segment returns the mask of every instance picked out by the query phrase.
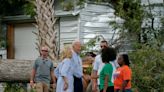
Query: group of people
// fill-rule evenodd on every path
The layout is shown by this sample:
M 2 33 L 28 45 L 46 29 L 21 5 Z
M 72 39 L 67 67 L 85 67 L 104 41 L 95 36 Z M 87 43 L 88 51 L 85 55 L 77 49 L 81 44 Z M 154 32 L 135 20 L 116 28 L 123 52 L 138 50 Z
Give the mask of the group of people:
M 39 92 L 49 92 L 50 84 L 52 84 L 51 86 L 56 88 L 55 92 L 83 92 L 83 87 L 82 80 L 83 74 L 82 61 L 80 57 L 81 46 L 81 42 L 79 40 L 75 40 L 72 44 L 72 48 L 68 46 L 63 49 L 60 55 L 60 61 L 61 61 L 55 69 L 54 71 L 54 69 L 52 61 L 49 59 L 48 58 L 48 48 L 45 46 L 44 45 L 41 49 L 41 56 L 35 60 L 32 71 L 31 75 L 30 82 L 31 87 L 35 87 L 36 91 Z M 57 83 L 56 81 L 57 79 Z
M 31 76 L 30 83 L 31 87 L 35 87 L 37 92 L 49 92 L 50 82 L 52 85 L 52 87 L 56 87 L 56 88 L 55 92 L 83 92 L 83 85 L 82 81 L 83 73 L 82 61 L 80 55 L 81 47 L 81 43 L 79 40 L 75 40 L 72 44 L 71 48 L 68 46 L 64 48 L 61 52 L 60 57 L 60 61 L 61 61 L 55 69 L 54 71 L 53 64 L 49 58 L 48 60 L 48 48 L 44 46 L 41 49 L 41 56 L 35 60 L 32 71 Z M 92 87 L 92 92 L 131 92 L 131 74 L 132 74 L 131 70 L 129 66 L 130 62 L 127 54 L 119 54 L 118 56 L 114 48 L 108 46 L 108 45 L 107 41 L 101 41 L 100 45 L 101 49 L 101 53 L 95 57 L 95 59 L 93 63 L 93 70 L 91 75 Z
M 111 47 L 109 47 L 107 41 L 101 41 L 100 45 L 101 49 L 101 53 L 95 57 L 95 60 L 93 64 L 93 70 L 91 75 L 92 79 L 92 92 L 132 92 L 131 89 L 131 80 L 132 72 L 129 66 L 129 64 L 130 64 L 128 55 L 124 53 L 117 54 L 115 49 Z

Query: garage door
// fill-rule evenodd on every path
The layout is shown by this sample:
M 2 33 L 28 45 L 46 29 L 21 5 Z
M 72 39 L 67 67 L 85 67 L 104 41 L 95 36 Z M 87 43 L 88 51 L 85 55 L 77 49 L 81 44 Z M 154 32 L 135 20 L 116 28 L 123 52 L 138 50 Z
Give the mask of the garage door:
M 36 44 L 35 46 L 36 41 L 36 37 L 34 33 L 31 32 L 33 31 L 37 31 L 37 30 L 34 25 L 30 24 L 18 24 L 16 25 L 15 26 L 15 30 L 14 28 L 15 32 L 15 59 L 19 59 L 30 60 L 35 60 L 39 55 L 38 51 L 36 49 Z

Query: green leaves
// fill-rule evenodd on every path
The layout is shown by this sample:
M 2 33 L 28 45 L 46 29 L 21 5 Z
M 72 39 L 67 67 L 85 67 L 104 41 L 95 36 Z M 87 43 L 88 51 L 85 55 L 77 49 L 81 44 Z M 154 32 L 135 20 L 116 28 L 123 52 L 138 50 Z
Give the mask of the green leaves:
M 35 1 L 33 0 L 28 0 L 30 1 L 26 0 L 3 0 L 1 1 L 0 10 L 0 15 L 3 16 L 1 15 L 6 16 L 20 15 L 27 14 L 33 16 L 35 15 L 34 8 L 34 4 L 30 2 Z
M 24 11 L 26 15 L 31 15 L 29 16 L 34 17 L 36 14 L 35 10 L 34 12 L 35 7 L 34 3 L 33 5 L 34 0 L 31 0 L 23 6 Z
M 21 84 L 17 83 L 6 83 L 5 86 L 4 92 L 26 92 L 26 90 L 24 89 L 22 84 L 20 83 Z
M 28 2 L 25 0 L 3 0 L 1 1 L 0 10 L 0 15 L 6 15 L 4 16 L 9 15 L 11 16 L 12 15 L 18 15 L 23 13 L 23 10 L 22 9 L 24 4 Z
M 162 92 L 164 91 L 163 86 L 164 88 L 164 73 L 163 75 L 164 67 L 164 52 L 159 51 L 154 48 L 152 48 L 148 46 L 143 46 L 142 48 L 137 50 L 137 51 L 130 53 L 129 53 L 131 60 L 132 63 L 131 66 L 133 74 L 132 82 L 133 86 L 133 88 L 137 88 L 139 92 Z

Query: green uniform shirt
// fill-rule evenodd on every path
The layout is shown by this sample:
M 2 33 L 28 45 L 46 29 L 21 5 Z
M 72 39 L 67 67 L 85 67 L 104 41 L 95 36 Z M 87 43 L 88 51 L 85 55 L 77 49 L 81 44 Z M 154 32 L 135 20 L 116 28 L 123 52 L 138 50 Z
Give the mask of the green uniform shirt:
M 112 82 L 112 77 L 113 69 L 111 64 L 110 63 L 106 63 L 108 64 L 105 64 L 100 73 L 100 77 L 99 75 L 100 79 L 100 89 L 101 91 L 104 87 L 104 83 L 106 74 L 108 76 L 109 76 L 108 86 L 114 86 Z

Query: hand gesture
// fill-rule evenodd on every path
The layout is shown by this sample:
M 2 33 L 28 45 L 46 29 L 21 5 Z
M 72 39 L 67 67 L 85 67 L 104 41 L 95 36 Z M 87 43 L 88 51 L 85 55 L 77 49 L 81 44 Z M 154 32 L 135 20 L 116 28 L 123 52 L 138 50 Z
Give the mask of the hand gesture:
M 32 81 L 30 81 L 30 85 L 32 89 L 33 88 L 36 86 L 34 86 L 34 82 Z
M 92 86 L 92 92 L 98 92 L 97 87 L 97 83 L 93 83 Z
M 50 86 L 54 89 L 56 88 L 56 83 L 54 83 Z
M 68 88 L 68 83 L 66 82 L 64 82 L 64 90 L 65 92 Z

